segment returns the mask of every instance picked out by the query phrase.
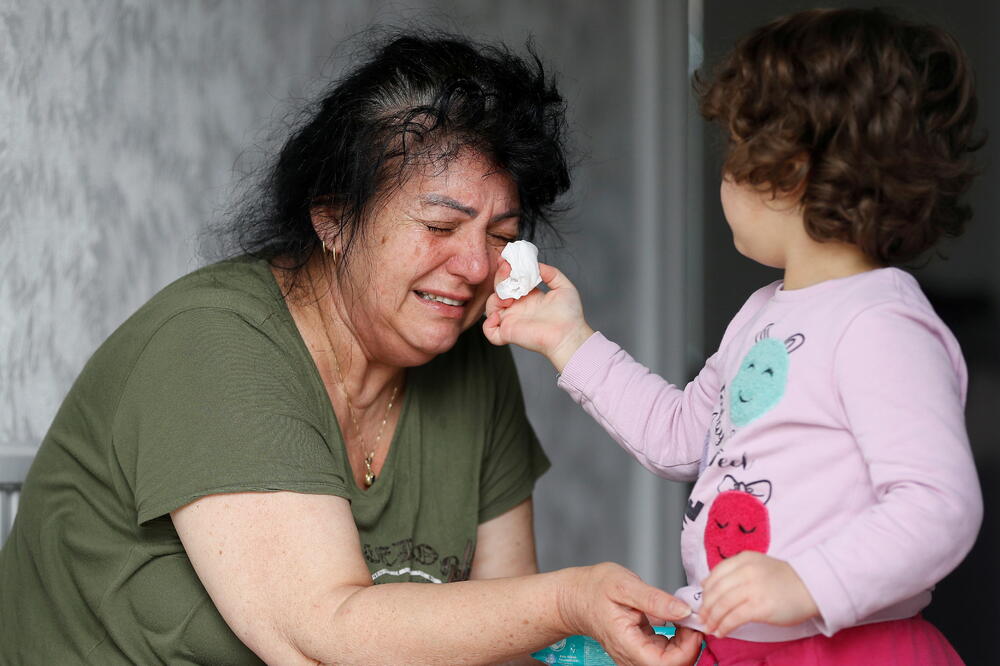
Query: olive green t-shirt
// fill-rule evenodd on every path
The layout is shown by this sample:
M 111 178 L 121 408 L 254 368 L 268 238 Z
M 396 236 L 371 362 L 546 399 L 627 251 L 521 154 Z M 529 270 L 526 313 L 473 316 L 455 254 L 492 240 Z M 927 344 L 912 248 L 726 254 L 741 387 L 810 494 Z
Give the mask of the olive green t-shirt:
M 406 581 L 443 583 L 468 578 L 478 525 L 524 501 L 548 464 L 527 420 L 510 351 L 490 346 L 476 326 L 461 336 L 453 349 L 421 367 L 408 369 L 401 416 L 384 468 L 372 489 L 362 492 L 352 478 L 338 426 L 325 389 L 266 263 L 244 259 L 219 263 L 194 272 L 164 289 L 119 328 L 94 354 L 67 396 L 41 446 L 24 485 L 13 530 L 0 555 L 0 663 L 215 664 L 258 663 L 257 659 L 229 630 L 195 574 L 170 520 L 169 512 L 203 496 L 217 493 L 279 490 L 336 495 L 349 499 L 366 558 L 375 583 Z

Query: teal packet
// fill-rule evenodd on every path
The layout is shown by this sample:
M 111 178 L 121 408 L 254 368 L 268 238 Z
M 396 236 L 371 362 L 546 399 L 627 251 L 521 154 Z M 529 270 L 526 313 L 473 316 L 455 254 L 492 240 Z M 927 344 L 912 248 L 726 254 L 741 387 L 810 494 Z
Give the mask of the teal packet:
M 598 641 L 588 636 L 580 635 L 572 635 L 530 655 L 537 660 L 547 664 L 569 666 L 615 666 L 615 663 L 603 648 Z M 672 626 L 659 626 L 654 628 L 655 633 L 669 637 L 673 637 L 676 629 Z

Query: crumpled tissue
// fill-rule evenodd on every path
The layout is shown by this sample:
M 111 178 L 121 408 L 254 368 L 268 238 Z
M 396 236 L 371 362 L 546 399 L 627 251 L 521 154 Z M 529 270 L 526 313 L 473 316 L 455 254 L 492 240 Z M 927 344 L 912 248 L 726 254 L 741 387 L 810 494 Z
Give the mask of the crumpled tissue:
M 496 292 L 499 299 L 520 298 L 527 294 L 541 282 L 541 278 L 537 261 L 538 249 L 531 242 L 524 240 L 519 240 L 507 244 L 500 255 L 511 265 L 511 272 L 509 277 L 496 285 Z

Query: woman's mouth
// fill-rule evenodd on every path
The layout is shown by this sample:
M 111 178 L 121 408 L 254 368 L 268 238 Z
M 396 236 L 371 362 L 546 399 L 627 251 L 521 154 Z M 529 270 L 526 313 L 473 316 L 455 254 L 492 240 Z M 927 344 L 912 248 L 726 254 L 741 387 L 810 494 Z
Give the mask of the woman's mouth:
M 415 291 L 416 294 L 423 299 L 438 302 L 452 306 L 464 306 L 465 301 L 453 299 L 442 296 L 420 291 Z
M 470 301 L 450 297 L 417 290 L 412 291 L 420 303 L 429 308 L 437 316 L 447 319 L 457 320 L 462 321 L 467 315 L 467 306 Z

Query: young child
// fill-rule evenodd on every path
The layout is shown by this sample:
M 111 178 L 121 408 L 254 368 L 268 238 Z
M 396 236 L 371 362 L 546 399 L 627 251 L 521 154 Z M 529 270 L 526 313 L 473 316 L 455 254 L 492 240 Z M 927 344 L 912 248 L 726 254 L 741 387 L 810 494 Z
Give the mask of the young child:
M 982 517 L 981 496 L 964 425 L 966 370 L 959 346 L 910 275 L 892 266 L 914 259 L 943 236 L 956 235 L 972 213 L 958 201 L 970 182 L 976 102 L 969 65 L 953 38 L 936 28 L 915 25 L 876 10 L 815 10 L 788 16 L 759 29 L 738 45 L 708 83 L 696 81 L 703 115 L 728 129 L 730 141 L 720 192 L 737 250 L 758 262 L 784 269 L 784 279 L 754 292 L 729 324 L 718 350 L 685 389 L 672 386 L 587 325 L 576 289 L 557 269 L 542 264 L 541 274 L 550 289 L 515 301 L 490 297 L 483 331 L 493 344 L 515 343 L 546 355 L 561 373 L 558 383 L 646 468 L 668 479 L 695 482 L 683 519 L 682 554 L 689 584 L 677 593 L 696 610 L 689 624 L 707 634 L 703 664 L 961 664 L 961 660 L 943 636 L 920 616 L 934 586 L 958 564 L 973 545 Z

